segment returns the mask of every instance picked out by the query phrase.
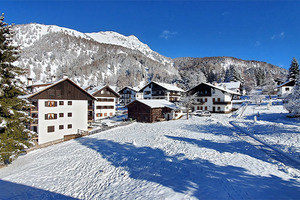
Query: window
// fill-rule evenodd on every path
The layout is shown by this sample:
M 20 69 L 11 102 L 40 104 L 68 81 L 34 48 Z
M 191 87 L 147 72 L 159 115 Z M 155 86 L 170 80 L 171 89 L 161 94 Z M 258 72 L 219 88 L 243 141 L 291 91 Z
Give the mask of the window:
M 103 115 L 103 113 L 100 113 L 100 117 L 104 116 Z
M 207 98 L 205 98 L 205 102 L 207 102 Z
M 101 117 L 102 116 L 101 113 L 97 113 L 96 116 L 97 117 Z
M 113 116 L 113 113 L 110 113 L 110 116 Z
M 200 110 L 203 110 L 203 106 L 202 107 L 201 105 Z
M 72 101 L 68 101 L 68 105 L 72 105 Z
M 57 102 L 55 101 L 45 101 L 45 107 L 57 107 Z
M 107 116 L 107 113 L 104 113 L 104 116 Z
M 289 88 L 285 88 L 285 91 L 289 91 Z
M 222 109 L 219 107 L 217 107 L 217 110 L 220 111 Z
M 49 114 L 45 114 L 45 120 L 48 120 L 57 119 L 57 114 L 51 113 L 47 113 Z
M 205 110 L 207 110 L 207 106 L 205 106 Z
M 215 102 L 215 98 L 211 99 L 214 101 L 212 102 Z
M 59 105 L 64 105 L 64 101 L 59 101 Z
M 59 117 L 64 117 L 64 113 L 59 113 Z
M 68 113 L 68 117 L 72 117 L 72 113 Z
M 59 125 L 59 130 L 60 130 L 64 129 L 64 125 Z
M 55 130 L 54 126 L 48 126 L 47 128 L 48 130 L 48 134 L 50 132 L 54 132 Z
M 68 124 L 68 129 L 72 129 L 72 124 Z
M 217 99 L 219 103 L 221 100 L 219 97 L 218 99 Z

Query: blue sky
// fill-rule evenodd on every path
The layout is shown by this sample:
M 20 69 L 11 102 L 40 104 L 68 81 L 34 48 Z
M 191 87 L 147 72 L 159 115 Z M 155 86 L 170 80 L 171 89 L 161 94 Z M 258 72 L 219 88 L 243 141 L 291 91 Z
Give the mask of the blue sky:
M 263 61 L 283 67 L 288 69 L 293 56 L 300 60 L 300 1 L 287 0 L 283 1 L 273 0 L 264 1 L 254 0 L 227 1 L 223 0 L 215 1 L 186 1 L 172 0 L 161 1 L 157 0 L 149 1 L 133 1 L 67 0 L 62 1 L 56 0 L 37 0 L 33 1 L 19 0 L 0 0 L 0 12 L 5 14 L 5 21 L 9 23 L 22 24 L 34 22 L 48 25 L 52 24 L 73 29 L 84 32 L 115 31 L 125 35 L 135 35 L 143 42 L 149 45 L 151 49 L 165 56 L 173 58 L 184 57 L 230 56 L 248 60 L 254 60 Z

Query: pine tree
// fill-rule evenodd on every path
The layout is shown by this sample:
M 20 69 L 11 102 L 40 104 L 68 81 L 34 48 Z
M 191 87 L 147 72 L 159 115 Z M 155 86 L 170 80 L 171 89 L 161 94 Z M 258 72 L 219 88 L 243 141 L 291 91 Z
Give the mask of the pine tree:
M 2 163 L 7 164 L 11 162 L 13 157 L 17 156 L 25 147 L 30 145 L 29 140 L 29 132 L 24 125 L 29 122 L 29 118 L 24 111 L 29 108 L 26 102 L 18 97 L 25 94 L 20 81 L 18 77 L 26 72 L 22 68 L 15 66 L 15 62 L 18 58 L 18 47 L 12 45 L 12 39 L 13 35 L 12 26 L 4 22 L 4 13 L 0 17 L 0 164 Z
M 292 61 L 289 69 L 288 80 L 296 80 L 298 77 L 300 73 L 299 66 L 299 65 L 295 57 L 294 57 Z

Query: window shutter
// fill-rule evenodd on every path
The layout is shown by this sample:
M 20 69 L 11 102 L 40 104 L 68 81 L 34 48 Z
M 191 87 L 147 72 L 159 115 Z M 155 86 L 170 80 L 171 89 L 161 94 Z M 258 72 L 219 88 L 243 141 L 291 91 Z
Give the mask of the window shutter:
M 57 119 L 57 114 L 54 114 L 54 119 Z
M 55 101 L 54 104 L 55 107 L 57 107 L 57 101 Z
M 45 114 L 45 120 L 49 119 L 48 118 L 48 114 Z

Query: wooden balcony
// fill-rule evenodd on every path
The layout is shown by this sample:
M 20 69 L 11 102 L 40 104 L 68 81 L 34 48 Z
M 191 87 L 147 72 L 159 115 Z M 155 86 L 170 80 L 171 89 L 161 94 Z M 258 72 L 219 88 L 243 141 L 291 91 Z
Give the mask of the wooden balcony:
M 215 101 L 214 103 L 213 101 L 213 105 L 230 105 L 231 103 L 231 101 L 227 102 L 219 102 Z

